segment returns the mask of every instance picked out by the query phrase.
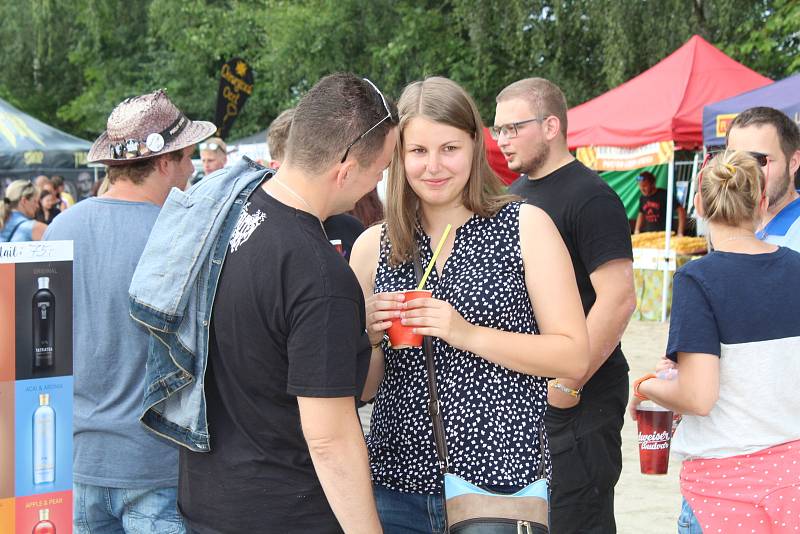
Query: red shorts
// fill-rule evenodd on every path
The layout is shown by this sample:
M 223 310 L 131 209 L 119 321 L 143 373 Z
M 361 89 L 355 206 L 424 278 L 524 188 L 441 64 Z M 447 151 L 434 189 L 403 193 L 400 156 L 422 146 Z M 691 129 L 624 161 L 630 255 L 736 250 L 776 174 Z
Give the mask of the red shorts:
M 680 477 L 682 494 L 691 507 L 705 534 L 738 532 L 755 533 L 800 532 L 800 440 L 772 447 L 754 453 L 721 459 L 701 459 L 684 461 Z

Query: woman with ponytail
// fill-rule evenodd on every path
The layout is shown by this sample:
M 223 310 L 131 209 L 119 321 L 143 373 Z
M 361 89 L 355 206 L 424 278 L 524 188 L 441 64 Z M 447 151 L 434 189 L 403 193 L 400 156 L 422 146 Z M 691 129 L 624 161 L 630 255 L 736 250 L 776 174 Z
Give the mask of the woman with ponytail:
M 650 374 L 635 381 L 630 409 L 632 417 L 640 400 L 649 399 L 684 416 L 672 440 L 672 452 L 683 459 L 680 481 L 684 504 L 678 523 L 678 533 L 721 532 L 794 532 L 800 529 L 800 420 L 795 389 L 800 370 L 800 253 L 759 240 L 754 233 L 768 207 L 764 174 L 755 159 L 747 152 L 727 151 L 716 156 L 699 174 L 699 194 L 694 200 L 696 210 L 708 223 L 713 252 L 687 264 L 675 274 L 667 357 L 680 368 L 676 380 L 661 380 Z
M 0 242 L 15 242 L 40 240 L 47 226 L 41 222 L 34 220 L 39 206 L 39 193 L 35 186 L 28 180 L 21 179 L 13 182 L 6 188 L 0 207 Z

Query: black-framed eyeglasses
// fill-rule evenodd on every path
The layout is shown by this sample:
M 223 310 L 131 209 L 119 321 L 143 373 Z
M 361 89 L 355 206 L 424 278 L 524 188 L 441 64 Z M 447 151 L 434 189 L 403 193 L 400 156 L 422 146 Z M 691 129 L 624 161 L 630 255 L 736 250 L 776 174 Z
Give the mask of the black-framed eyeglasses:
M 369 85 L 373 87 L 380 97 L 387 115 L 381 119 L 374 125 L 364 132 L 348 145 L 340 162 L 340 163 L 344 163 L 347 158 L 350 149 L 359 141 L 384 122 L 392 118 L 392 114 L 389 106 L 382 92 L 378 89 L 376 85 L 367 78 L 363 78 Z
M 501 134 L 506 136 L 507 139 L 515 138 L 518 134 L 518 127 L 531 122 L 543 122 L 546 117 L 539 117 L 510 123 L 498 126 L 493 126 L 489 128 L 490 134 L 494 140 L 498 140 Z

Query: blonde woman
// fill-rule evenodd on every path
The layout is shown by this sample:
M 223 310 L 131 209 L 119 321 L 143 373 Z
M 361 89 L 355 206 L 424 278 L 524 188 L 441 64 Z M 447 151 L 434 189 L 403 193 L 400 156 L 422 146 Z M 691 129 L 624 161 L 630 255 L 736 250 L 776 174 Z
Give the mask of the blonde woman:
M 503 493 L 513 493 L 536 480 L 543 466 L 549 474 L 548 444 L 540 442 L 547 399 L 547 376 L 582 376 L 588 366 L 588 335 L 568 252 L 554 224 L 543 211 L 506 195 L 487 162 L 483 148 L 482 125 L 474 102 L 462 88 L 448 79 L 435 77 L 408 85 L 398 102 L 400 138 L 389 170 L 386 223 L 368 229 L 355 244 L 350 261 L 365 294 L 369 337 L 373 345 L 372 360 L 363 399 L 375 397 L 368 446 L 378 509 L 385 532 L 423 533 L 444 532 L 442 485 L 427 407 L 425 357 L 421 348 L 395 349 L 382 339 L 393 318 L 399 319 L 418 333 L 433 337 L 433 351 L 451 472 L 483 488 Z M 425 286 L 433 291 L 432 298 L 404 302 L 400 291 L 416 286 L 412 259 L 417 255 L 424 266 L 448 223 L 453 226 Z
M 681 474 L 681 492 L 685 500 L 679 523 L 680 533 L 719 532 L 792 532 L 800 530 L 800 423 L 795 387 L 800 370 L 800 253 L 759 240 L 754 233 L 768 207 L 764 176 L 757 161 L 747 152 L 726 151 L 715 158 L 699 174 L 699 194 L 695 199 L 695 210 L 708 222 L 713 252 L 680 268 L 675 277 L 667 357 L 679 366 L 678 380 L 661 380 L 650 374 L 635 381 L 631 416 L 640 400 L 647 398 L 684 415 L 672 442 L 672 452 L 684 459 Z
M 40 240 L 48 226 L 34 219 L 39 208 L 39 192 L 32 182 L 21 179 L 12 182 L 6 189 L 0 207 L 0 242 L 16 242 Z

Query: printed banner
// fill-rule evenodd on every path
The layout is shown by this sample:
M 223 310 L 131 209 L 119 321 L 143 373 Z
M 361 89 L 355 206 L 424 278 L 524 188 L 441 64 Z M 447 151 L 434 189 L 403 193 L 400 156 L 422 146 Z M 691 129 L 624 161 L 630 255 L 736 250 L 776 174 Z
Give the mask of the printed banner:
M 0 533 L 72 532 L 72 414 L 73 410 L 72 297 L 72 270 L 73 250 L 72 241 L 0 243 L 0 386 Z
M 618 147 L 601 147 L 595 146 L 579 147 L 576 152 L 577 159 L 593 170 L 600 171 L 626 171 L 669 163 L 674 157 L 674 141 L 663 141 L 632 148 Z
M 241 112 L 248 97 L 252 95 L 254 80 L 253 72 L 247 62 L 239 58 L 233 58 L 224 64 L 221 69 L 221 75 L 218 93 L 215 122 L 218 128 L 216 133 L 217 137 L 226 138 L 236 118 Z
M 716 115 L 715 119 L 716 129 L 716 136 L 721 138 L 725 137 L 730 124 L 739 113 L 731 113 L 729 114 L 722 114 Z

